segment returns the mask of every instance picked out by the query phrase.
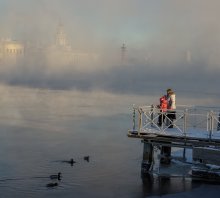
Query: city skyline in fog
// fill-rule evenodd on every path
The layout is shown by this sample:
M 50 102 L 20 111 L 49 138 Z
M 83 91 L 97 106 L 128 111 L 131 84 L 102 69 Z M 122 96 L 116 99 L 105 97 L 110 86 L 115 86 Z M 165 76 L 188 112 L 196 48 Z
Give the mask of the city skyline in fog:
M 36 46 L 46 46 L 54 42 L 54 37 L 57 25 L 60 21 L 64 25 L 68 40 L 73 49 L 101 55 L 102 59 L 98 65 L 90 65 L 95 68 L 92 72 L 82 67 L 80 71 L 76 71 L 68 72 L 61 68 L 55 72 L 51 69 L 49 74 L 36 64 L 17 67 L 6 75 L 0 72 L 1 82 L 16 85 L 63 89 L 75 88 L 81 90 L 102 89 L 110 92 L 143 94 L 147 92 L 159 92 L 169 87 L 185 94 L 188 92 L 192 94 L 198 92 L 219 96 L 218 88 L 220 71 L 220 27 L 218 23 L 220 1 L 193 0 L 180 1 L 170 0 L 165 1 L 123 0 L 118 1 L 98 0 L 73 1 L 67 0 L 62 1 L 56 0 L 41 0 L 37 1 L 31 0 L 0 0 L 0 38 L 11 38 L 19 41 L 32 43 Z M 126 44 L 126 49 L 124 57 L 126 64 L 122 65 L 120 61 L 122 43 Z

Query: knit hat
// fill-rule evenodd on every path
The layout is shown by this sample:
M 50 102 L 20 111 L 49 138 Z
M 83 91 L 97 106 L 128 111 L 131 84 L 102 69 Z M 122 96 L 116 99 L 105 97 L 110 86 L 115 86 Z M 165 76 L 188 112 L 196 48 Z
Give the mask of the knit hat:
M 172 89 L 168 88 L 170 89 L 167 89 L 167 93 L 172 92 Z

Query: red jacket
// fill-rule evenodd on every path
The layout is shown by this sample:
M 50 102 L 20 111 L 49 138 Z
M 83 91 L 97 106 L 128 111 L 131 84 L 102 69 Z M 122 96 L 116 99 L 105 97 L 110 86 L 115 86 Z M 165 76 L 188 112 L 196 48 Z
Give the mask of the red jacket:
M 165 111 L 167 111 L 168 103 L 166 95 L 165 95 L 161 97 L 160 100 L 160 105 L 159 105 L 161 110 L 164 112 Z

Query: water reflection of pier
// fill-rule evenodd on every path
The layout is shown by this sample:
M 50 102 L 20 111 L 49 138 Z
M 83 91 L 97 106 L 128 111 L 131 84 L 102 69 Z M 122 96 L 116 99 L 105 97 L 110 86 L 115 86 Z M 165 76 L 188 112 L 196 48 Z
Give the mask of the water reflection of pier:
M 208 179 L 220 179 L 220 160 L 218 156 L 220 155 L 220 133 L 219 129 L 220 123 L 219 111 L 217 108 L 213 108 L 181 106 L 177 107 L 176 114 L 176 118 L 172 124 L 167 115 L 168 112 L 161 112 L 156 106 L 150 105 L 152 106 L 147 106 L 133 107 L 133 128 L 128 131 L 128 137 L 141 139 L 144 144 L 142 166 L 142 175 L 152 173 L 154 173 L 160 176 L 166 176 L 170 175 L 190 177 L 194 178 L 197 177 Z M 158 118 L 161 113 L 164 118 L 164 123 L 160 126 L 158 123 Z M 175 153 L 181 151 L 181 156 L 176 156 Z M 171 124 L 175 127 L 170 128 Z
M 192 180 L 184 177 L 155 177 L 154 175 L 150 174 L 144 176 L 143 179 L 143 192 L 145 196 L 152 195 L 158 195 L 160 196 L 166 194 L 178 193 L 181 192 L 190 191 L 194 188 L 199 186 L 199 184 L 191 181 Z

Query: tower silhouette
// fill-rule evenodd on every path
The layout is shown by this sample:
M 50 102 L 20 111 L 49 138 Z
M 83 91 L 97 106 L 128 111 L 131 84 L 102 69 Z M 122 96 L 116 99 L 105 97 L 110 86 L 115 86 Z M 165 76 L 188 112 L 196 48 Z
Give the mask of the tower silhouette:
M 123 42 L 121 49 L 121 64 L 123 65 L 125 62 L 125 56 L 126 50 L 126 46 Z
M 66 33 L 65 35 L 63 24 L 60 22 L 57 29 L 56 38 L 56 45 L 61 47 L 65 47 L 67 44 Z

